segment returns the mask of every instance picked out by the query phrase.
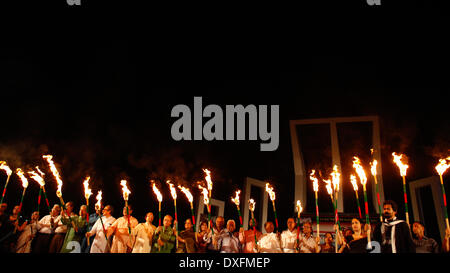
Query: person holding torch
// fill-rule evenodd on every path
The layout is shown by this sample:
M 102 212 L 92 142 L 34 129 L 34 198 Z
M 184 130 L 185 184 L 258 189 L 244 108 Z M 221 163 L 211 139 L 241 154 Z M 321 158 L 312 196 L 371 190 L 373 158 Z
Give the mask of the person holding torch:
M 113 212 L 113 207 L 109 205 L 105 206 L 102 210 L 101 198 L 102 200 L 102 191 L 99 191 L 96 198 L 97 200 L 95 207 L 96 210 L 99 215 L 99 219 L 95 223 L 90 231 L 86 233 L 86 237 L 95 236 L 90 249 L 90 253 L 105 253 L 109 252 L 110 246 L 106 235 L 107 233 L 107 229 L 117 220 L 111 215 Z
M 113 242 L 111 248 L 111 253 L 128 253 L 132 251 L 132 247 L 131 232 L 138 224 L 137 219 L 131 216 L 133 211 L 132 206 L 128 202 L 128 197 L 131 192 L 129 190 L 126 184 L 127 180 L 122 180 L 121 182 L 123 194 L 125 205 L 123 209 L 123 216 L 119 218 L 108 228 L 107 233 L 108 238 L 112 235 L 114 235 Z

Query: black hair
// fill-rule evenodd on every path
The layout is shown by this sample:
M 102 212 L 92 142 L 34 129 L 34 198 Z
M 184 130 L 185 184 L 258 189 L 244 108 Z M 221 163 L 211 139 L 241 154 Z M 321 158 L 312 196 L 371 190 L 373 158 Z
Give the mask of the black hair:
M 396 202 L 392 200 L 385 200 L 383 204 L 383 206 L 387 205 L 391 205 L 392 209 L 393 209 L 393 211 L 397 212 L 398 210 L 398 206 Z

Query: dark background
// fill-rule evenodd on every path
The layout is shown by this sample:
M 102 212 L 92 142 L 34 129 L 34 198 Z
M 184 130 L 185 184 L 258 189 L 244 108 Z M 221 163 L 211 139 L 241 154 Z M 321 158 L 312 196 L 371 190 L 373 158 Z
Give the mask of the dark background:
M 258 9 L 225 7 L 204 12 L 184 12 L 182 7 L 150 8 L 134 10 L 130 7 L 94 5 L 90 2 L 78 10 L 60 6 L 56 13 L 36 13 L 11 20 L 0 49 L 0 107 L 2 114 L 0 141 L 0 160 L 6 160 L 12 168 L 29 168 L 39 164 L 47 173 L 47 190 L 51 203 L 56 203 L 56 184 L 40 156 L 52 153 L 64 180 L 63 197 L 79 205 L 83 203 L 82 182 L 86 175 L 91 175 L 92 205 L 98 189 L 103 190 L 103 202 L 115 205 L 115 216 L 119 216 L 123 202 L 119 181 L 126 178 L 131 191 L 130 204 L 135 206 L 135 215 L 141 223 L 147 211 L 157 212 L 157 202 L 150 188 L 149 179 L 172 179 L 177 183 L 191 186 L 203 177 L 202 168 L 210 168 L 214 180 L 213 198 L 226 201 L 225 217 L 238 220 L 235 208 L 229 201 L 235 190 L 242 187 L 246 176 L 272 182 L 278 195 L 277 208 L 281 229 L 294 211 L 294 174 L 288 122 L 293 119 L 371 115 L 380 116 L 383 174 L 385 197 L 397 201 L 401 218 L 404 212 L 401 179 L 391 157 L 391 152 L 405 153 L 409 158 L 408 181 L 436 175 L 434 168 L 439 158 L 448 155 L 449 144 L 448 107 L 448 43 L 443 32 L 444 14 L 438 6 L 423 3 L 392 6 L 386 3 L 376 11 L 361 4 L 342 4 L 341 9 L 308 7 L 294 11 L 289 8 L 273 10 L 281 19 Z M 203 104 L 280 105 L 280 145 L 276 152 L 259 152 L 259 141 L 173 141 L 169 133 L 174 119 L 169 117 L 172 107 L 178 104 L 193 106 L 193 96 L 203 96 Z M 361 130 L 339 127 L 342 164 L 349 168 L 352 163 L 343 161 L 357 152 L 366 164 L 371 160 L 367 139 L 370 132 L 362 125 Z M 322 173 L 329 173 L 331 164 L 326 157 L 327 147 L 311 148 L 309 160 L 322 168 Z M 38 184 L 30 180 L 22 213 L 27 217 L 37 206 Z M 20 200 L 21 187 L 17 177 L 12 175 L 5 199 L 11 206 Z M 161 185 L 164 197 L 163 214 L 173 214 L 173 205 L 167 185 Z M 180 191 L 178 205 L 180 221 L 189 217 L 189 207 Z M 308 136 L 318 143 L 329 143 L 328 135 L 317 132 Z M 351 202 L 345 208 L 356 213 L 356 206 Z M 305 211 L 313 213 L 315 207 L 307 206 Z M 195 200 L 199 199 L 198 190 L 193 189 Z M 41 203 L 41 213 L 47 211 Z M 324 213 L 332 211 L 324 207 Z

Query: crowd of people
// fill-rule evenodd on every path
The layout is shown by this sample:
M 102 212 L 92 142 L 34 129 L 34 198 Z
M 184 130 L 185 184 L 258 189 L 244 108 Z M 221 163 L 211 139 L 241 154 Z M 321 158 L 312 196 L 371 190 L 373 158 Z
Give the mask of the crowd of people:
M 147 212 L 144 223 L 140 223 L 132 216 L 133 206 L 124 207 L 120 218 L 113 217 L 113 208 L 110 204 L 103 208 L 99 217 L 100 212 L 88 214 L 86 205 L 80 206 L 79 213 L 75 214 L 73 201 L 66 203 L 63 209 L 57 204 L 52 207 L 50 214 L 39 219 L 39 212 L 33 212 L 28 222 L 19 216 L 20 207 L 15 205 L 11 214 L 7 214 L 7 203 L 0 205 L 0 252 L 27 253 L 67 253 L 71 252 L 96 253 L 261 253 L 366 253 L 374 250 L 367 247 L 369 242 L 379 242 L 381 253 L 429 253 L 450 252 L 449 245 L 450 229 L 446 229 L 441 247 L 434 239 L 426 237 L 424 225 L 419 222 L 414 222 L 411 227 L 404 221 L 397 218 L 397 206 L 394 201 L 386 200 L 383 205 L 383 221 L 374 226 L 363 224 L 359 218 L 352 219 L 351 228 L 343 231 L 335 224 L 335 233 L 325 232 L 322 244 L 319 236 L 314 236 L 312 222 L 304 222 L 299 233 L 295 218 L 287 218 L 287 230 L 274 232 L 274 224 L 270 221 L 263 224 L 266 234 L 257 229 L 257 221 L 253 219 L 249 222 L 249 229 L 237 228 L 234 220 L 225 221 L 224 217 L 218 216 L 210 229 L 206 221 L 201 221 L 196 231 L 190 218 L 184 221 L 184 229 L 178 232 L 176 222 L 169 214 L 163 218 L 162 225 L 157 227 L 153 224 L 154 216 L 152 212 Z

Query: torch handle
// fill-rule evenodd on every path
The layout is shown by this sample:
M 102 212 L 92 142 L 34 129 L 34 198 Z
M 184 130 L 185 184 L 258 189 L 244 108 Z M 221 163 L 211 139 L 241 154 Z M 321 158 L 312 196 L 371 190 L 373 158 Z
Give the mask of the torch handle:
M 110 249 L 110 245 L 107 237 L 107 233 L 105 228 L 104 225 L 102 218 L 102 216 L 103 216 L 101 212 L 99 214 L 100 218 L 100 220 L 102 227 L 105 238 L 109 249 Z M 101 211 L 101 209 L 99 210 Z
M 405 176 L 402 176 L 403 184 L 404 199 L 405 205 L 405 215 L 407 224 L 409 225 L 409 221 L 408 204 L 407 198 L 406 185 Z
M 317 191 L 315 191 L 315 199 L 316 213 L 316 217 L 317 233 L 317 237 L 321 236 L 320 235 L 319 224 L 319 211 L 318 202 L 318 198 L 317 194 L 318 195 Z
M 243 226 L 243 223 L 241 214 L 239 206 L 237 206 L 238 215 L 239 215 L 240 224 L 240 228 L 244 227 Z
M 3 202 L 6 191 L 7 186 L 10 178 L 10 175 L 8 175 L 4 188 L 2 195 L 2 197 L 0 203 L 1 205 Z
M 374 179 L 376 191 L 377 197 L 378 209 L 380 220 L 380 222 L 383 222 L 382 214 L 381 203 L 379 191 L 377 182 L 377 178 L 375 174 L 374 176 Z
M 40 208 L 40 204 L 42 192 L 42 187 L 40 187 L 38 198 L 38 203 L 37 210 L 39 213 Z
M 277 214 L 275 204 L 275 200 L 272 200 L 274 214 L 275 218 L 276 228 L 277 232 L 279 230 L 278 223 Z
M 161 226 L 161 202 L 159 202 L 159 212 L 158 210 L 159 218 L 159 226 Z
M 440 176 L 441 186 L 443 195 L 444 207 L 445 207 L 444 212 L 446 221 L 446 225 L 448 229 L 449 227 L 448 219 L 447 204 L 445 188 L 443 183 L 443 179 L 441 174 Z
M 369 215 L 368 207 L 367 194 L 366 190 L 366 186 L 364 183 L 363 188 L 364 194 L 365 210 L 366 224 L 370 224 Z
M 51 213 L 51 211 L 48 199 L 46 194 L 45 187 L 46 186 L 42 186 L 42 190 L 44 194 L 45 200 L 46 198 L 46 202 L 49 212 L 50 215 Z
M 254 219 L 254 213 L 255 212 L 251 211 L 252 220 L 253 224 L 254 237 L 255 241 L 255 249 L 258 243 L 256 233 L 256 223 Z
M 126 209 L 127 213 L 127 223 L 129 235 L 131 235 L 130 219 L 128 204 L 128 202 L 129 201 L 125 200 Z
M 358 206 L 359 218 L 362 219 L 362 217 L 360 205 L 358 193 L 359 192 L 355 191 L 357 206 Z

